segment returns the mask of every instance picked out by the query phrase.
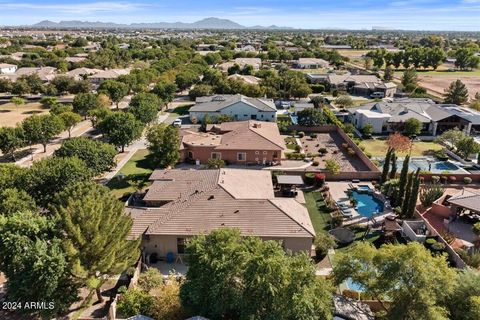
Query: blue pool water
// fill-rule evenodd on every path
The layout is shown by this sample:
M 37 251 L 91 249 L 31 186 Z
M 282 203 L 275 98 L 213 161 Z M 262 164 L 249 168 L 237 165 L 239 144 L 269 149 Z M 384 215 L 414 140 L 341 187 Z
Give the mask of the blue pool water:
M 362 191 L 368 191 L 373 190 L 367 185 L 358 185 L 357 188 L 357 190 Z
M 413 159 L 410 163 L 409 167 L 413 171 L 417 170 L 418 167 L 419 169 L 425 171 L 429 171 L 433 173 L 441 173 L 445 171 L 455 171 L 459 169 L 459 167 L 452 163 L 447 161 L 434 161 L 434 162 L 426 160 L 418 159 Z
M 365 291 L 361 285 L 355 282 L 350 278 L 349 277 L 346 281 L 346 283 L 349 289 L 355 291 L 359 292 L 363 292 Z
M 294 125 L 298 124 L 298 117 L 295 115 L 291 114 L 290 117 L 293 125 L 294 123 Z
M 357 210 L 361 215 L 366 217 L 370 217 L 374 214 L 377 214 L 384 211 L 384 206 L 382 202 L 377 199 L 372 195 L 367 193 L 363 193 L 352 190 L 352 196 L 357 202 Z

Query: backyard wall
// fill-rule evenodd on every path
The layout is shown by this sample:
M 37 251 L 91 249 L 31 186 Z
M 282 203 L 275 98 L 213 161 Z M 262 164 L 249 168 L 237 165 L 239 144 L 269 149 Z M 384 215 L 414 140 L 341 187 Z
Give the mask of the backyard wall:
M 434 176 L 443 177 L 443 176 L 447 177 L 449 184 L 453 183 L 452 182 L 449 177 L 455 177 L 456 180 L 455 183 L 460 184 L 467 186 L 469 186 L 463 183 L 463 179 L 464 177 L 468 177 L 472 179 L 472 182 L 480 182 L 480 172 L 478 175 L 477 173 L 473 174 L 467 174 L 447 173 L 420 173 L 420 177 L 422 177 L 424 181 L 424 182 L 428 182 L 432 181 L 432 177 Z
M 328 180 L 349 180 L 353 179 L 366 180 L 378 180 L 381 176 L 381 172 L 375 165 L 343 130 L 337 126 L 333 125 L 327 125 L 311 127 L 308 127 L 296 125 L 292 125 L 287 128 L 291 131 L 295 130 L 296 132 L 302 131 L 307 134 L 312 133 L 330 133 L 328 132 L 336 131 L 349 146 L 351 148 L 356 152 L 356 156 L 362 161 L 369 170 L 368 171 L 341 172 L 338 174 L 332 174 L 321 170 L 315 167 L 309 167 L 305 169 L 297 171 L 295 172 L 323 172 Z
M 447 196 L 447 194 L 444 194 L 441 198 L 437 199 L 434 203 L 432 203 L 431 209 L 430 209 L 432 213 L 438 216 L 440 216 L 448 219 L 452 212 L 450 208 L 445 206 L 442 204 Z

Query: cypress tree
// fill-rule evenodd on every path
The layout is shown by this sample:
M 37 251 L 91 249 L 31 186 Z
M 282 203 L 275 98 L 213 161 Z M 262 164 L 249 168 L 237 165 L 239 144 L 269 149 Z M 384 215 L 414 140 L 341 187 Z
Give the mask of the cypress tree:
M 388 175 L 390 168 L 390 163 L 392 150 L 390 147 L 387 151 L 383 168 L 381 179 L 382 183 L 384 183 L 387 181 Z
M 402 217 L 405 217 L 407 212 L 410 201 L 411 194 L 412 190 L 413 178 L 413 172 L 412 172 L 408 174 L 408 179 L 407 184 L 405 190 L 405 195 L 403 200 L 401 213 Z
M 416 204 L 417 202 L 420 185 L 420 179 L 419 175 L 420 173 L 420 169 L 417 169 L 413 182 L 412 190 L 411 190 L 409 202 L 407 210 L 406 215 L 409 218 L 413 217 L 415 210 Z
M 402 169 L 400 174 L 399 187 L 399 191 L 398 191 L 395 205 L 397 206 L 401 206 L 403 201 L 408 176 L 409 162 L 410 157 L 408 154 L 403 161 Z
M 395 153 L 395 151 L 393 151 L 391 155 L 391 170 L 389 175 L 389 179 L 394 179 L 396 177 L 397 167 L 397 157 Z

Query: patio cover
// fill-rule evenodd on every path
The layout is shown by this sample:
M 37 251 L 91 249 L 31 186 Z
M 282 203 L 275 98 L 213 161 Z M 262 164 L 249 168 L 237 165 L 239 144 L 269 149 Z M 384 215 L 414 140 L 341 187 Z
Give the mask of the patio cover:
M 277 180 L 278 184 L 283 185 L 303 185 L 304 183 L 304 182 L 301 176 L 291 175 L 279 175 L 278 177 L 277 175 Z

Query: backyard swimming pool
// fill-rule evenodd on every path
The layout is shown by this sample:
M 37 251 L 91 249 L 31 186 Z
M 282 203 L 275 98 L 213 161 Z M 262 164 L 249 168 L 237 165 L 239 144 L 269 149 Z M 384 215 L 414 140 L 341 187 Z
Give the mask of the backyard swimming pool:
M 356 200 L 357 204 L 356 203 L 357 210 L 359 214 L 365 217 L 370 217 L 375 214 L 383 212 L 384 208 L 383 203 L 372 195 L 373 194 L 358 192 L 352 189 L 351 196 Z
M 411 158 L 409 165 L 409 171 L 416 171 L 419 167 L 421 171 L 428 171 L 432 173 L 441 173 L 445 172 L 456 173 L 468 174 L 469 172 L 453 163 L 449 161 L 441 161 L 431 158 L 422 157 L 424 158 Z M 402 168 L 403 164 L 403 159 L 399 159 L 397 162 L 397 168 Z M 381 165 L 383 168 L 384 161 L 382 161 Z
M 359 284 L 355 282 L 350 278 L 349 277 L 346 281 L 346 286 L 347 284 L 348 289 L 358 292 L 363 292 L 365 291 L 363 287 Z

